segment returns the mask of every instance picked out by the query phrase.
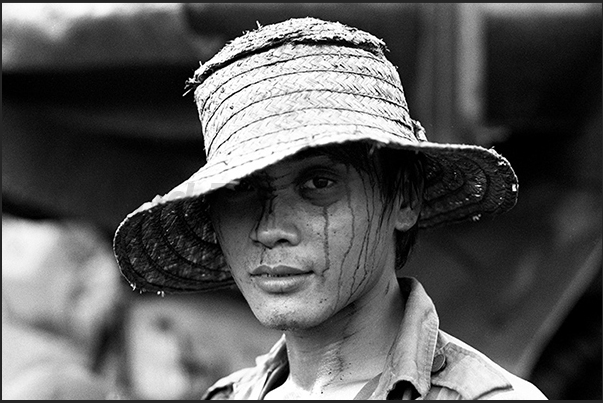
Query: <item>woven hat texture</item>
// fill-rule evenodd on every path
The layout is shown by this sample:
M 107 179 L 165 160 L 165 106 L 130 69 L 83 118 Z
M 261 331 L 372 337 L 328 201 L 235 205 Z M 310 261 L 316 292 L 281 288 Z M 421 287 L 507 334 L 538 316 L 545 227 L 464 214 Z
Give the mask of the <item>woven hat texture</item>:
M 515 174 L 508 161 L 493 150 L 474 145 L 436 143 L 428 141 L 420 123 L 411 118 L 397 70 L 385 57 L 385 43 L 372 35 L 338 23 L 303 17 L 261 27 L 230 42 L 208 62 L 201 65 L 187 83 L 186 91 L 193 91 L 201 124 L 207 163 L 188 179 L 164 195 L 144 204 L 125 218 L 117 229 L 114 239 L 114 251 L 122 272 L 133 288 L 143 291 L 172 292 L 199 291 L 233 286 L 234 282 L 224 260 L 209 218 L 205 195 L 307 148 L 353 141 L 369 141 L 379 146 L 420 151 L 426 156 L 424 200 L 418 226 L 422 228 L 500 214 L 516 204 L 518 186 Z

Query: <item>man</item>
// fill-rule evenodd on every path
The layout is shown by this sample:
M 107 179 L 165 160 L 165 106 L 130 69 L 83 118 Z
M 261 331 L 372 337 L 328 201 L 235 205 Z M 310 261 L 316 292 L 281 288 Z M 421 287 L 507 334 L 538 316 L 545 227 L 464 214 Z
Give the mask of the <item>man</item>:
M 438 328 L 438 314 L 418 280 L 403 277 L 403 267 L 419 228 L 500 214 L 515 206 L 518 181 L 506 158 L 478 146 L 431 143 L 420 124 L 410 117 L 397 70 L 384 56 L 384 43 L 368 33 L 336 23 L 305 17 L 259 28 L 232 41 L 196 71 L 187 88 L 194 93 L 203 132 L 207 163 L 187 181 L 130 214 L 115 232 L 114 249 L 123 273 L 134 288 L 161 293 L 209 290 L 236 284 L 262 325 L 284 331 L 280 341 L 251 368 L 243 369 L 220 380 L 205 393 L 207 399 L 546 399 L 536 387 L 504 370 L 479 352 Z

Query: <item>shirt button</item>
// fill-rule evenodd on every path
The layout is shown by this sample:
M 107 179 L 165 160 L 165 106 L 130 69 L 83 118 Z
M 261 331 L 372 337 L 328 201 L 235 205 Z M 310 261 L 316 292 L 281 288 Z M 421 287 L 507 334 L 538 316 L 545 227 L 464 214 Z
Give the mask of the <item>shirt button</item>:
M 441 371 L 446 365 L 446 358 L 444 354 L 445 353 L 439 353 L 434 356 L 431 372 L 434 373 Z

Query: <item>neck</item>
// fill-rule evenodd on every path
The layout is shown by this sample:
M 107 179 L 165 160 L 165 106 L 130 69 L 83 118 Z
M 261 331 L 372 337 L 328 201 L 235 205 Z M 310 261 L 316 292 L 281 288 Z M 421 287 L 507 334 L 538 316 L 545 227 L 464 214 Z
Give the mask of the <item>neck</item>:
M 325 399 L 332 394 L 340 398 L 345 397 L 352 399 L 365 383 L 382 372 L 388 354 L 396 338 L 404 312 L 403 299 L 395 276 L 390 282 L 386 292 L 371 296 L 359 303 L 351 304 L 321 326 L 308 330 L 286 332 L 286 341 L 290 372 L 286 382 L 271 393 L 271 397 L 280 399 L 303 398 L 309 399 L 314 398 Z

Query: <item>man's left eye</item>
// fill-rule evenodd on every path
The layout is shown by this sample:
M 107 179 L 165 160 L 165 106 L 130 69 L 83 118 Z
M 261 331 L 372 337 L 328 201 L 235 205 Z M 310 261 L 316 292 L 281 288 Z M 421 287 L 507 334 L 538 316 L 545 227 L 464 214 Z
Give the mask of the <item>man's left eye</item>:
M 316 177 L 309 180 L 304 183 L 303 187 L 307 189 L 325 189 L 332 186 L 334 183 L 334 181 L 323 177 Z

